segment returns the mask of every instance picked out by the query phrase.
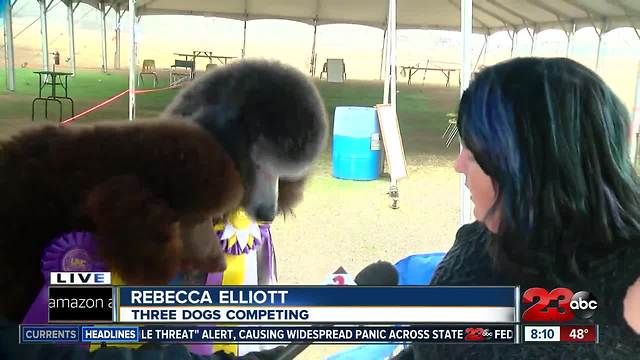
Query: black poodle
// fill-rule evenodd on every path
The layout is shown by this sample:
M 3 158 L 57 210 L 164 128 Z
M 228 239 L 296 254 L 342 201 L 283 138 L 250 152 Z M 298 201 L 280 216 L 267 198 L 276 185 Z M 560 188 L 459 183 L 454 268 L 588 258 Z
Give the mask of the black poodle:
M 315 86 L 304 74 L 291 67 L 277 62 L 261 60 L 252 60 L 230 64 L 203 75 L 181 92 L 165 110 L 164 116 L 171 119 L 186 119 L 202 126 L 220 142 L 236 164 L 246 190 L 243 205 L 249 215 L 260 221 L 272 221 L 278 211 L 284 211 L 300 200 L 306 177 L 313 163 L 325 146 L 328 126 L 323 103 Z

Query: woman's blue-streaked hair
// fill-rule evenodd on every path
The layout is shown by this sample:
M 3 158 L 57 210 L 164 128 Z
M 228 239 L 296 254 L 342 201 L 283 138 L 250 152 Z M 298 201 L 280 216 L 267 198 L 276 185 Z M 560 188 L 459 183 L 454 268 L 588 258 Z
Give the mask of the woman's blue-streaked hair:
M 500 225 L 497 233 L 491 236 L 490 251 L 498 267 L 537 278 L 553 268 L 559 274 L 569 274 L 579 278 L 587 260 L 625 246 L 639 247 L 640 237 L 640 183 L 629 157 L 628 142 L 631 122 L 627 110 L 613 92 L 597 74 L 576 62 L 565 58 L 519 58 L 492 66 L 480 72 L 464 93 L 460 102 L 457 126 L 463 145 L 471 151 L 484 172 L 492 178 L 498 198 L 488 215 L 500 214 Z

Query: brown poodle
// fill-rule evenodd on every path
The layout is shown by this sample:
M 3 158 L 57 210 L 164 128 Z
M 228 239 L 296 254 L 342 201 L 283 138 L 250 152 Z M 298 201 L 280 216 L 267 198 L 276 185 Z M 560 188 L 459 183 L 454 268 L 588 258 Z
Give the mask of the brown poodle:
M 165 121 L 139 124 L 115 124 L 90 127 L 75 125 L 69 128 L 48 126 L 27 130 L 0 144 L 0 228 L 2 232 L 0 240 L 0 287 L 4 293 L 0 297 L 0 318 L 20 322 L 43 284 L 40 261 L 43 251 L 56 236 L 73 231 L 87 231 L 94 233 L 99 256 L 112 271 L 117 271 L 128 284 L 165 284 L 176 276 L 177 271 L 191 269 L 208 272 L 222 271 L 225 266 L 220 246 L 211 227 L 211 220 L 239 206 L 243 196 L 242 183 L 232 161 L 214 138 L 200 127 L 186 122 Z

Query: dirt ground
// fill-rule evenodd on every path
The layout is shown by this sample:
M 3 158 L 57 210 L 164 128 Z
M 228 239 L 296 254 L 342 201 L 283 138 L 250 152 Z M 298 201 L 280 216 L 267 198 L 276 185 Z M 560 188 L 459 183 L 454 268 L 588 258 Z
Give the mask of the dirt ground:
M 369 263 L 382 259 L 394 262 L 410 254 L 442 251 L 446 251 L 451 245 L 458 226 L 458 175 L 452 170 L 453 160 L 424 155 L 423 159 L 414 159 L 409 167 L 409 176 L 399 182 L 400 194 L 399 209 L 391 209 L 387 194 L 389 181 L 381 180 L 364 183 L 332 179 L 329 163 L 320 164 L 300 206 L 296 210 L 296 218 L 276 219 L 272 227 L 272 233 L 278 258 L 279 284 L 320 284 L 329 273 L 342 266 L 353 276 Z M 349 348 L 344 345 L 314 345 L 297 357 L 302 360 L 316 360 Z M 325 190 L 332 182 L 336 182 L 330 191 Z

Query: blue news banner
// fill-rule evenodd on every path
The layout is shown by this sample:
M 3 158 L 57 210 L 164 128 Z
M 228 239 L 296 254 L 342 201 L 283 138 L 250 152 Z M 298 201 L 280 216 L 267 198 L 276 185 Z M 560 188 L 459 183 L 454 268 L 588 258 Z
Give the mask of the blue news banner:
M 211 286 L 186 287 L 182 286 L 158 287 L 140 287 L 118 286 L 119 306 L 198 306 L 212 304 L 267 306 L 285 305 L 290 306 L 391 306 L 395 307 L 410 306 L 468 306 L 513 307 L 520 297 L 516 287 L 477 287 L 399 286 L 392 287 L 376 286 Z M 177 293 L 184 293 L 180 297 Z
M 122 287 L 118 288 L 118 298 L 117 321 L 125 323 L 211 323 L 308 324 L 312 323 L 351 324 L 374 323 L 401 324 L 430 323 L 512 323 L 518 321 L 517 304 L 519 293 L 515 287 L 362 287 L 338 286 L 334 287 L 320 286 L 314 287 L 284 286 L 262 287 Z

